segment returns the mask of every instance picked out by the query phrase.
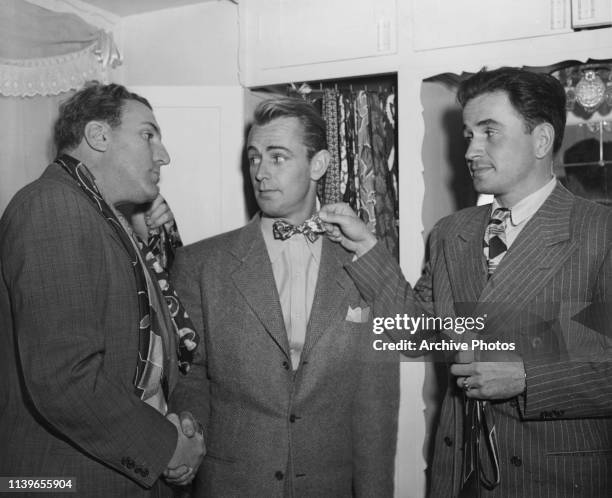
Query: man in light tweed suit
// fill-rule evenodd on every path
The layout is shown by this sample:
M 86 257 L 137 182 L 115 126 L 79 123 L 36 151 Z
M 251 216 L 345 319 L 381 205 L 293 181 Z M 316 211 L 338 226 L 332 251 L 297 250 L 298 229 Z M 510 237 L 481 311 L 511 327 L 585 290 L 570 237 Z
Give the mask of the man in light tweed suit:
M 349 252 L 317 234 L 322 231 L 315 218 L 317 181 L 325 172 L 329 162 L 324 122 L 314 108 L 302 99 L 280 98 L 262 102 L 255 111 L 255 120 L 248 137 L 247 150 L 254 193 L 261 211 L 244 227 L 178 250 L 172 276 L 198 330 L 203 330 L 203 354 L 197 358 L 189 375 L 180 382 L 172 402 L 177 410 L 196 405 L 195 415 L 204 422 L 207 453 L 195 483 L 195 497 L 392 497 L 398 404 L 398 362 L 373 362 L 368 356 L 372 317 L 343 266 L 353 258 Z
M 357 254 L 358 259 L 346 267 L 363 295 L 373 306 L 375 316 L 426 311 L 438 317 L 486 317 L 485 331 L 477 339 L 514 345 L 515 351 L 494 351 L 478 345 L 473 355 L 451 360 L 449 387 L 445 395 L 436 436 L 430 493 L 437 498 L 477 496 L 507 498 L 548 497 L 612 497 L 612 373 L 609 311 L 612 299 L 612 214 L 610 209 L 571 195 L 552 175 L 552 160 L 561 143 L 565 122 L 565 97 L 563 87 L 552 77 L 511 68 L 478 72 L 460 85 L 458 99 L 463 107 L 464 133 L 468 142 L 466 158 L 476 191 L 495 195 L 493 204 L 465 209 L 439 221 L 430 235 L 428 263 L 413 292 L 381 244 L 377 244 L 345 205 L 324 207 L 320 216 L 329 223 L 330 236 Z M 479 412 L 477 419 L 466 417 Z M 422 337 L 433 332 L 420 331 Z

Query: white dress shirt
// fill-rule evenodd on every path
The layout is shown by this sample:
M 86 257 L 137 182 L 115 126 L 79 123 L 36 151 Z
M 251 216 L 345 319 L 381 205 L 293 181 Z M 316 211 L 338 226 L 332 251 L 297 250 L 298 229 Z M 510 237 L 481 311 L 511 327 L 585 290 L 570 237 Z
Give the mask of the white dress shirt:
M 289 343 L 292 365 L 294 371 L 298 368 L 304 344 L 307 327 L 314 297 L 320 263 L 322 240 L 320 236 L 313 244 L 302 234 L 296 234 L 286 240 L 274 239 L 272 225 L 277 220 L 261 216 L 261 228 L 272 266 L 273 273 L 280 301 L 286 331 Z
M 542 205 L 556 187 L 557 179 L 553 176 L 551 180 L 539 189 L 521 200 L 513 206 L 502 206 L 510 209 L 511 212 L 509 220 L 506 224 L 505 234 L 506 238 L 506 247 L 510 247 L 520 232 L 526 224 Z M 495 198 L 492 204 L 491 214 L 498 208 L 502 207 Z

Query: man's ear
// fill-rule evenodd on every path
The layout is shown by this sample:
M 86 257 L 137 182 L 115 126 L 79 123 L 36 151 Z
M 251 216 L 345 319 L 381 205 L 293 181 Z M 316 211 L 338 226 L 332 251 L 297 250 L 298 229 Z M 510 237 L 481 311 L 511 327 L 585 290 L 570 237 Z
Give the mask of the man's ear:
M 314 155 L 310 161 L 310 178 L 315 181 L 318 181 L 325 173 L 328 167 L 331 160 L 330 152 L 324 149 L 319 151 Z
M 90 121 L 85 126 L 84 133 L 84 137 L 88 145 L 93 149 L 100 152 L 106 151 L 109 141 L 109 134 L 110 128 L 107 123 L 100 121 Z
M 538 159 L 544 158 L 553 148 L 555 133 L 553 126 L 547 122 L 536 125 L 532 133 L 532 137 L 534 138 L 534 148 L 535 154 Z

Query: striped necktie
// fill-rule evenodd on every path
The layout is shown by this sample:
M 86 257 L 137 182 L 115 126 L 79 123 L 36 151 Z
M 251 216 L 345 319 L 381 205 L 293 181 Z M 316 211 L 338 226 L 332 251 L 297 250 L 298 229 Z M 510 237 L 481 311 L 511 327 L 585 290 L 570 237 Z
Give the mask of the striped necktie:
M 479 498 L 482 492 L 481 487 L 491 490 L 500 484 L 500 464 L 493 409 L 487 401 L 474 399 L 464 396 L 463 461 L 461 490 L 457 498 Z M 486 229 L 484 239 L 484 254 L 487 260 L 488 276 L 492 275 L 507 251 L 506 224 L 511 212 L 506 208 L 498 208 L 493 212 Z
M 484 239 L 484 253 L 487 260 L 487 264 L 488 276 L 492 275 L 507 251 L 506 232 L 505 234 L 507 220 L 512 212 L 506 208 L 498 208 L 493 212 L 486 229 Z

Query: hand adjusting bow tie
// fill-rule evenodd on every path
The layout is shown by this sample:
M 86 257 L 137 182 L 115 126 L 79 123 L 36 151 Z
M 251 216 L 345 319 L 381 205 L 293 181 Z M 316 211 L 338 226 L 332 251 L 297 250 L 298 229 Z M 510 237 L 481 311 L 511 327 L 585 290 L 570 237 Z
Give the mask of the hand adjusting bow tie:
M 281 220 L 275 221 L 273 225 L 273 234 L 275 239 L 285 240 L 298 233 L 302 233 L 312 244 L 316 241 L 320 234 L 325 233 L 325 229 L 323 227 L 323 222 L 316 214 L 301 224 L 296 226 Z

